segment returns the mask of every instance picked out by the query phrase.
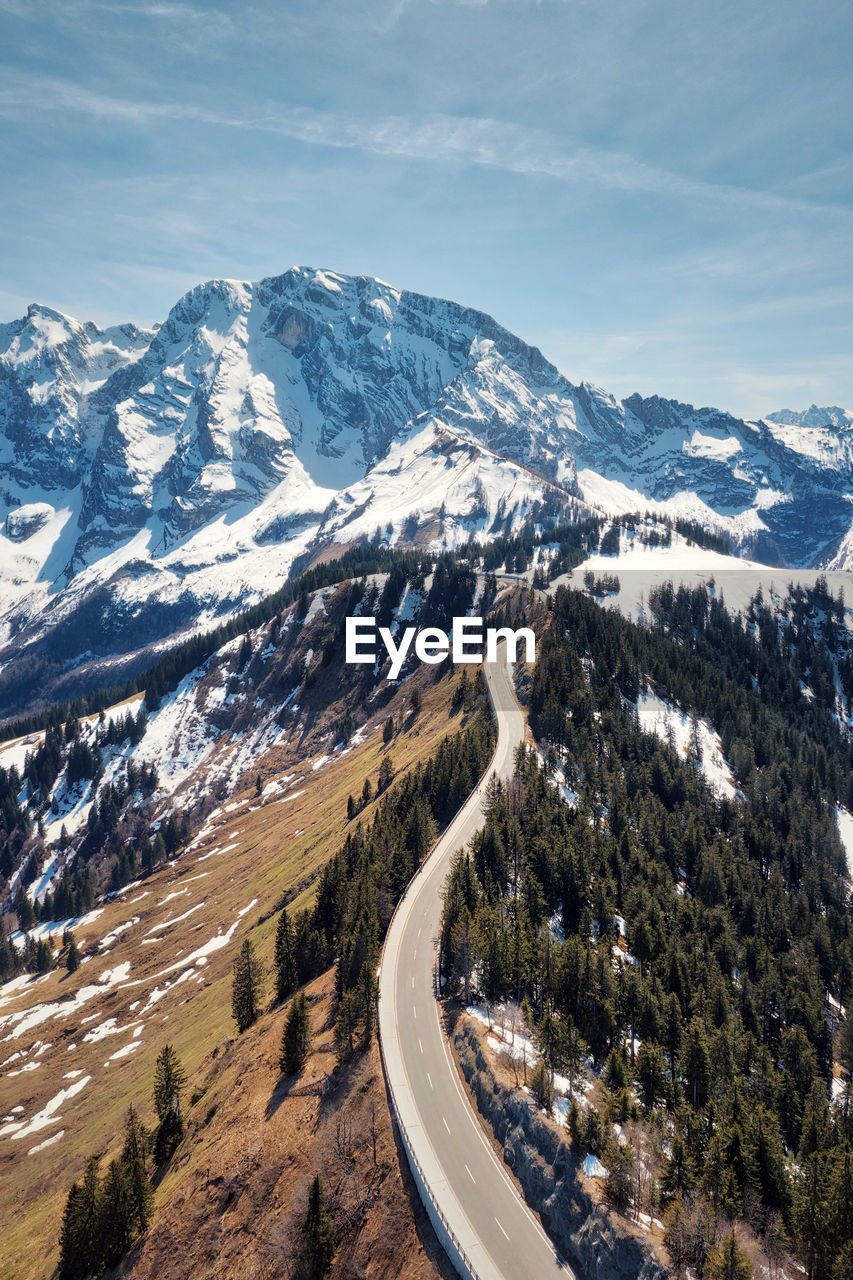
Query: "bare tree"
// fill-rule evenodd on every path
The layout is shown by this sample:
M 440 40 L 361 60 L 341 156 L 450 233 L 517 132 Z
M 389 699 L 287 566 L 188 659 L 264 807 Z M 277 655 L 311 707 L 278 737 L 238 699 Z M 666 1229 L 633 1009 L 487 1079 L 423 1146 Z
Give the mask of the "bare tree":
M 763 1239 L 763 1251 L 766 1259 L 771 1280 L 776 1280 L 780 1273 L 785 1257 L 787 1241 L 781 1216 L 778 1212 L 773 1212 L 768 1215 L 765 1233 Z
M 346 1164 L 352 1159 L 352 1122 L 340 1115 L 336 1120 L 334 1145 L 336 1153 L 341 1163 Z
M 507 1072 L 512 1072 L 514 1079 L 514 1085 L 517 1090 L 520 1084 L 518 1059 L 509 1049 L 505 1048 L 500 1051 L 497 1057 L 498 1062 Z
M 369 1130 L 372 1146 L 373 1162 L 375 1168 L 377 1164 L 377 1140 L 378 1136 L 376 1103 L 373 1099 L 371 1103 L 370 1120 L 370 1126 Z

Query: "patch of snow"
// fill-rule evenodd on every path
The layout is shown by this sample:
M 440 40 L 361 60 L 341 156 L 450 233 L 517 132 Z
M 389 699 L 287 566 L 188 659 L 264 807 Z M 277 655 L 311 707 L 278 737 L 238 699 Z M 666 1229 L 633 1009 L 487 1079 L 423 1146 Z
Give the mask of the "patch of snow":
M 114 969 L 102 971 L 97 983 L 81 987 L 71 999 L 35 1005 L 0 1017 L 0 1029 L 10 1028 L 10 1033 L 1 1038 L 5 1041 L 15 1039 L 52 1018 L 66 1018 L 77 1012 L 89 1000 L 97 996 L 102 996 L 109 988 L 125 981 L 130 971 L 130 962 L 125 962 Z
M 166 895 L 158 905 L 162 906 L 174 899 L 184 894 L 188 893 L 188 889 L 184 888 Z
M 35 1154 L 59 1141 L 65 1135 L 65 1129 L 58 1132 L 37 1145 L 29 1149 L 27 1154 L 31 1155 Z
M 83 1041 L 95 1043 L 105 1038 L 115 1035 L 124 1033 L 131 1030 L 135 1024 L 130 1024 L 122 1026 L 118 1026 L 116 1017 L 111 1017 L 106 1020 L 86 1033 L 83 1037 Z
M 841 806 L 836 805 L 836 820 L 840 838 L 846 854 L 849 875 L 853 878 L 853 814 Z
M 146 933 L 144 937 L 148 938 L 153 934 L 158 933 L 189 917 L 205 905 L 205 900 L 202 900 L 180 915 L 168 919 L 151 927 Z
M 53 880 L 59 870 L 59 862 L 60 856 L 59 852 L 53 852 L 46 860 L 40 872 L 38 880 L 33 883 L 27 891 L 33 902 L 41 902 L 48 891 Z
M 98 945 L 101 950 L 111 945 L 121 934 L 134 925 L 139 922 L 140 917 L 136 916 L 118 925 L 100 941 Z
M 234 932 L 239 927 L 239 920 L 236 920 L 225 933 L 219 933 L 202 946 L 188 956 L 156 974 L 155 978 L 161 977 L 177 969 L 182 969 L 188 966 L 205 964 L 208 957 L 228 945 Z
M 15 1142 L 60 1121 L 62 1117 L 58 1114 L 59 1108 L 82 1091 L 92 1078 L 86 1075 L 80 1080 L 59 1091 L 29 1122 L 14 1122 L 0 1126 L 0 1137 L 8 1136 Z
M 692 722 L 690 717 L 673 704 L 648 691 L 640 693 L 637 704 L 637 713 L 641 729 L 653 733 L 661 739 L 666 741 L 671 731 L 676 750 L 682 755 L 686 755 L 690 748 Z M 719 735 L 703 720 L 697 720 L 698 739 L 701 752 L 701 760 L 696 762 L 711 789 L 718 798 L 724 797 L 730 799 L 742 798 L 742 794 L 735 785 L 731 770 L 723 755 Z
M 104 1064 L 106 1066 L 110 1062 L 125 1058 L 134 1052 L 143 1043 L 139 1040 L 133 1040 L 111 1055 Z
M 20 949 L 24 947 L 26 936 L 36 942 L 40 940 L 50 941 L 57 935 L 61 936 L 66 930 L 77 931 L 84 928 L 95 921 L 103 912 L 104 908 L 96 908 L 82 916 L 59 921 L 48 921 L 42 922 L 32 928 L 25 934 L 20 931 L 16 931 L 10 935 L 10 940 Z

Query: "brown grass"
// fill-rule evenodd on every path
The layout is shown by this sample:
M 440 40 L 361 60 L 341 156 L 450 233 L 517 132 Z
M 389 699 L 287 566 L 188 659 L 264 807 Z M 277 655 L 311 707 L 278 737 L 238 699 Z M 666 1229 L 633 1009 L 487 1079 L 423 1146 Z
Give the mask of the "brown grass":
M 333 1048 L 333 976 L 329 972 L 307 988 L 315 1037 L 313 1051 L 298 1079 L 280 1077 L 277 1062 L 285 1009 L 277 1009 L 201 1065 L 202 1094 L 191 1109 L 187 1136 L 161 1186 L 156 1219 L 119 1273 L 142 1280 L 252 1280 L 288 1275 L 312 1178 L 320 1172 L 338 1229 L 338 1247 L 331 1277 L 405 1277 L 409 1280 L 429 1280 L 448 1271 L 422 1210 L 413 1215 L 411 1198 L 402 1177 L 376 1046 L 345 1069 L 336 1072 Z
M 123 961 L 132 964 L 128 982 L 95 997 L 66 1018 L 54 1018 L 12 1040 L 9 1026 L 0 1030 L 0 1063 L 21 1048 L 33 1062 L 38 1041 L 47 1042 L 36 1070 L 9 1076 L 22 1062 L 9 1063 L 0 1079 L 0 1117 L 21 1104 L 28 1119 L 71 1082 L 62 1078 L 72 1069 L 93 1077 L 84 1091 L 58 1109 L 62 1119 L 28 1138 L 0 1137 L 0 1280 L 36 1280 L 50 1275 L 56 1261 L 60 1219 L 67 1191 L 92 1153 L 116 1154 L 125 1109 L 132 1100 L 152 1124 L 151 1090 L 155 1057 L 167 1041 L 173 1043 L 189 1075 L 187 1099 L 199 1088 L 206 1092 L 190 1109 L 191 1139 L 158 1193 L 158 1240 L 160 1216 L 188 1204 L 174 1229 L 185 1251 L 199 1233 L 208 1252 L 217 1230 L 224 1241 L 231 1227 L 219 1226 L 220 1193 L 209 1180 L 227 1173 L 201 1175 L 211 1135 L 222 1132 L 222 1163 L 248 1182 L 237 1198 L 243 1207 L 224 1214 L 239 1241 L 250 1235 L 252 1214 L 266 1204 L 265 1177 L 252 1190 L 270 1135 L 281 1167 L 296 1170 L 280 1184 L 293 1213 L 302 1204 L 302 1183 L 312 1162 L 313 1135 L 325 1129 L 301 1100 L 299 1133 L 294 1119 L 279 1131 L 292 1102 L 264 1122 L 245 1118 L 272 1093 L 282 1014 L 274 1013 L 235 1045 L 230 1003 L 232 960 L 248 932 L 264 966 L 271 969 L 275 925 L 274 904 L 297 888 L 296 907 L 310 902 L 313 878 L 345 836 L 347 794 L 359 795 L 365 775 L 375 780 L 383 753 L 390 750 L 397 774 L 431 754 L 443 736 L 458 729 L 460 718 L 449 713 L 455 674 L 449 673 L 435 683 L 419 678 L 424 708 L 384 749 L 380 726 L 389 713 L 398 718 L 405 695 L 401 692 L 369 722 L 366 741 L 313 771 L 316 758 L 298 759 L 298 748 L 280 748 L 261 763 L 264 779 L 296 773 L 286 793 L 260 801 L 251 787 L 232 799 L 237 807 L 214 816 L 209 833 L 174 862 L 106 905 L 98 919 L 77 933 L 78 944 L 97 953 L 73 975 L 57 970 L 0 1007 L 0 1016 L 72 995 Z M 386 1188 L 400 1182 L 400 1172 L 388 1149 L 389 1168 L 370 1184 L 377 1191 L 363 1240 L 375 1239 L 361 1275 L 385 1275 L 379 1264 L 390 1229 L 385 1217 Z M 236 923 L 230 942 L 143 1012 L 152 991 L 181 976 L 179 961 Z M 132 1040 L 131 1029 L 88 1044 L 83 1036 L 110 1017 L 123 1029 L 143 1022 L 137 1051 L 109 1064 L 109 1056 Z M 416 1260 L 411 1211 L 404 1196 L 393 1212 Z M 104 952 L 97 952 L 97 941 L 134 915 L 140 918 Z M 169 1271 L 171 1275 L 274 1275 L 278 1271 L 202 1271 Z M 285 1222 L 270 1225 L 265 1212 L 256 1232 L 285 1240 Z M 42 1152 L 26 1153 L 62 1128 L 65 1136 Z M 153 926 L 173 920 L 201 902 L 197 911 L 144 939 Z M 219 1119 L 207 1126 L 200 1121 L 215 1102 Z M 428 1275 L 412 1261 L 408 1276 Z

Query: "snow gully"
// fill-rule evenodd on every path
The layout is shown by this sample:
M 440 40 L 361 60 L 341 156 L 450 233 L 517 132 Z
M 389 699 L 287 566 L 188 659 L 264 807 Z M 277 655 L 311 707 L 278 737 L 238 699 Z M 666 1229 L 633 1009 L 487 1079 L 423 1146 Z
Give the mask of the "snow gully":
M 454 616 L 450 635 L 439 627 L 427 627 L 419 630 L 412 626 L 403 630 L 397 643 L 389 627 L 378 627 L 378 633 L 391 660 L 388 679 L 397 680 L 414 642 L 414 653 L 422 663 L 437 664 L 450 657 L 453 662 L 476 664 L 497 661 L 497 644 L 502 640 L 506 641 L 507 661 L 515 665 L 520 642 L 524 645 L 524 662 L 535 662 L 535 634 L 530 628 L 487 628 L 484 633 L 482 618 Z M 369 617 L 347 617 L 345 623 L 345 661 L 350 664 L 375 664 L 377 660 L 376 643 L 376 619 Z

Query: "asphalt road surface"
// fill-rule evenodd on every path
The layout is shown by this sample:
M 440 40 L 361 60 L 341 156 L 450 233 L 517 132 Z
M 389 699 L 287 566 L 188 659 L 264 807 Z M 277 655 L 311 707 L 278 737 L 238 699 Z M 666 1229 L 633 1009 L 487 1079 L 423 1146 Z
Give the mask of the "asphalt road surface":
M 432 851 L 398 908 L 384 944 L 379 987 L 379 1022 L 385 1066 L 401 1122 L 435 1198 L 481 1280 L 573 1280 L 573 1272 L 560 1259 L 505 1166 L 486 1138 L 451 1059 L 434 993 L 434 968 L 442 907 L 441 892 L 454 851 L 466 845 L 483 824 L 483 798 L 489 779 L 496 774 L 504 780 L 512 775 L 514 752 L 523 738 L 524 726 L 506 666 L 492 663 L 484 669 L 498 724 L 498 744 L 487 775 Z

